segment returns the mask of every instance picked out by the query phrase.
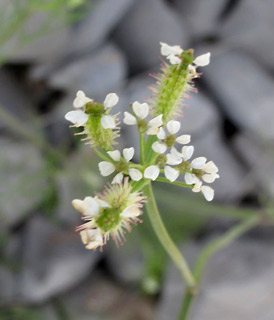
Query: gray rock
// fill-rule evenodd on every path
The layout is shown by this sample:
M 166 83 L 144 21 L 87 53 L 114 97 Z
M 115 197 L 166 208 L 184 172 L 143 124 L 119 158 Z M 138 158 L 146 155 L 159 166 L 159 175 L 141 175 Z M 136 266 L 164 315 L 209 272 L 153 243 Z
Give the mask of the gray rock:
M 73 37 L 73 41 L 71 41 L 70 46 L 69 52 L 73 53 L 80 52 L 93 49 L 102 43 L 103 43 L 106 38 L 118 22 L 126 13 L 133 4 L 135 0 L 115 0 L 115 6 L 112 0 L 93 0 L 89 12 L 83 20 L 77 26 L 74 31 Z
M 272 301 L 274 284 L 273 263 L 274 265 L 273 243 L 267 243 L 248 239 L 250 240 L 239 240 L 222 251 L 213 256 L 205 270 L 201 286 L 201 290 L 193 307 L 190 320 L 217 320 L 221 319 L 226 320 L 236 319 L 261 320 L 271 320 L 274 316 Z M 164 292 L 159 307 L 157 319 L 161 320 L 172 319 L 176 319 L 178 315 L 181 302 L 183 289 L 181 285 L 181 280 L 178 273 L 172 265 L 169 269 L 164 287 Z M 194 261 L 193 256 L 197 254 L 199 246 L 190 247 L 187 253 L 191 260 Z
M 114 37 L 119 45 L 125 52 L 128 58 L 129 64 L 132 71 L 141 71 L 154 66 L 158 64 L 160 55 L 160 41 L 166 42 L 172 45 L 178 44 L 185 48 L 187 44 L 187 36 L 184 29 L 182 30 L 179 18 L 176 13 L 161 0 L 140 0 L 135 2 L 134 6 L 130 10 L 123 20 L 118 25 L 114 33 Z
M 273 169 L 274 165 L 273 154 L 273 146 L 269 146 L 265 145 L 263 141 L 256 140 L 249 136 L 243 134 L 239 134 L 234 139 L 233 143 L 237 151 L 246 163 L 249 168 L 249 173 L 250 179 L 256 186 L 256 190 L 259 194 L 262 193 L 262 189 L 266 192 L 272 196 L 274 195 L 274 174 Z
M 70 28 L 66 26 L 61 25 L 65 22 L 60 22 L 60 16 L 57 19 L 51 18 L 51 12 L 47 13 L 33 9 L 33 12 L 30 17 L 26 19 L 21 29 L 17 32 L 13 32 L 13 36 L 1 47 L 1 56 L 8 57 L 8 59 L 17 62 L 49 61 L 53 61 L 59 58 L 65 54 L 70 43 L 71 35 Z M 15 9 L 11 10 L 15 12 Z M 62 13 L 64 16 L 64 11 Z M 48 30 L 50 26 L 50 31 Z
M 127 68 L 125 60 L 121 52 L 114 44 L 111 43 L 106 45 L 95 54 L 82 58 L 71 63 L 59 70 L 55 71 L 55 73 L 51 75 L 50 80 L 51 86 L 73 92 L 75 92 L 81 89 L 89 96 L 95 99 L 104 99 L 107 93 L 115 91 L 121 86 L 123 85 L 127 72 Z
M 237 8 L 220 30 L 226 46 L 230 48 L 241 48 L 255 55 L 259 62 L 263 62 L 267 66 L 274 68 L 274 63 L 273 55 L 274 47 L 274 36 L 272 31 L 274 27 L 274 2 L 271 0 L 264 0 L 259 2 L 255 0 L 241 0 L 239 3 Z
M 203 0 L 205 1 L 193 0 L 190 1 L 186 0 L 175 0 L 174 4 L 179 11 L 182 18 L 186 26 L 190 33 L 193 37 L 198 38 L 215 35 L 218 33 L 220 25 L 220 16 L 223 11 L 229 0 Z
M 71 288 L 87 277 L 92 270 L 99 257 L 100 253 L 86 250 L 80 240 L 80 236 L 71 229 L 63 229 L 51 223 L 41 216 L 37 216 L 31 220 L 26 229 L 24 245 L 22 249 L 23 263 L 22 271 L 18 283 L 17 292 L 18 300 L 27 303 L 39 303 L 43 302 L 51 297 Z
M 48 174 L 46 170 L 46 165 L 41 155 L 31 144 L 21 141 L 16 142 L 10 139 L 1 138 L 0 143 L 0 148 L 5 151 L 1 153 L 0 157 L 1 177 L 1 181 L 5 182 L 1 184 L 0 191 L 1 196 L 0 201 L 0 216 L 1 224 L 0 229 L 8 228 L 22 220 L 26 215 L 43 201 L 50 187 L 48 184 L 47 178 Z
M 213 92 L 219 100 L 225 112 L 235 124 L 252 134 L 260 137 L 266 139 L 273 141 L 274 137 L 274 126 L 272 125 L 273 113 L 273 102 L 274 98 L 273 85 L 274 81 L 267 73 L 262 70 L 260 66 L 247 55 L 243 53 L 234 51 L 229 51 L 217 56 L 213 56 L 211 60 L 211 64 L 203 70 L 205 79 Z

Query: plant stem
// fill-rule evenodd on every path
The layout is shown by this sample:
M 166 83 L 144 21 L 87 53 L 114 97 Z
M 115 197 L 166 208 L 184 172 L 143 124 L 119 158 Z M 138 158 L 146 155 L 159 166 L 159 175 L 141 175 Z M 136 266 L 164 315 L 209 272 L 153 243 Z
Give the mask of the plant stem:
M 192 273 L 185 259 L 170 237 L 164 225 L 159 212 L 157 206 L 152 188 L 151 183 L 150 183 L 144 187 L 143 191 L 147 198 L 146 209 L 153 228 L 159 240 L 167 252 L 168 253 L 179 270 L 182 278 L 187 284 L 189 290 L 193 292 L 196 291 L 196 282 Z
M 94 150 L 99 157 L 104 160 L 108 162 L 111 162 L 111 160 L 105 155 L 95 147 L 93 147 Z
M 167 183 L 174 185 L 188 188 L 192 188 L 193 185 L 189 185 L 185 183 L 178 181 L 171 182 L 167 179 L 163 177 L 159 177 L 155 180 L 157 181 Z
M 142 133 L 140 133 L 140 163 L 143 164 L 144 164 L 145 156 L 145 141 L 144 134 Z
M 200 254 L 196 262 L 194 270 L 194 277 L 198 284 L 200 283 L 203 272 L 207 263 L 212 256 L 214 254 L 221 249 L 227 246 L 239 237 L 260 223 L 261 219 L 262 218 L 258 215 L 249 218 L 245 220 L 233 227 L 223 235 L 206 246 Z M 195 294 L 187 289 L 186 289 L 183 300 L 181 311 L 178 319 L 182 320 L 186 320 L 190 312 L 191 306 L 195 297 Z

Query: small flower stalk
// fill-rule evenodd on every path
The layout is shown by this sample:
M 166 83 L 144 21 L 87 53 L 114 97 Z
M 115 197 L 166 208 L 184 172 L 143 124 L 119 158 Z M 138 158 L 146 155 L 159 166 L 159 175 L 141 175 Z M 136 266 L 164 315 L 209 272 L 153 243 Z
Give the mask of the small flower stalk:
M 101 159 L 98 164 L 99 171 L 102 176 L 112 178 L 103 193 L 94 197 L 88 196 L 83 199 L 76 199 L 71 202 L 74 208 L 81 213 L 83 224 L 77 227 L 83 243 L 87 249 L 95 250 L 104 246 L 111 237 L 118 246 L 125 241 L 125 233 L 130 231 L 133 226 L 141 222 L 142 208 L 145 202 L 149 203 L 151 194 L 146 191 L 146 186 L 150 186 L 152 182 L 157 180 L 172 184 L 178 179 L 185 181 L 179 184 L 189 188 L 195 193 L 201 192 L 207 201 L 212 201 L 214 197 L 214 190 L 209 185 L 219 178 L 218 169 L 215 163 L 202 156 L 197 157 L 191 160 L 194 152 L 194 146 L 190 145 L 192 137 L 186 132 L 181 132 L 181 124 L 176 118 L 189 91 L 195 90 L 193 80 L 200 76 L 196 68 L 207 66 L 210 61 L 210 52 L 195 58 L 192 49 L 184 50 L 179 46 L 171 46 L 165 43 L 160 43 L 161 53 L 166 59 L 153 90 L 154 97 L 151 103 L 140 101 L 134 101 L 124 113 L 122 121 L 124 125 L 131 127 L 130 129 L 138 131 L 140 138 L 140 159 L 136 159 L 136 150 L 130 145 L 122 150 L 115 146 L 120 132 L 118 115 L 112 113 L 112 109 L 119 103 L 119 97 L 114 93 L 109 93 L 103 102 L 96 102 L 90 98 L 82 91 L 78 91 L 73 104 L 74 110 L 67 113 L 64 117 L 72 123 L 72 127 L 79 127 L 83 130 L 77 134 L 85 135 L 84 140 L 91 146 Z M 161 228 L 164 224 L 158 223 Z M 160 234 L 157 229 L 156 234 Z

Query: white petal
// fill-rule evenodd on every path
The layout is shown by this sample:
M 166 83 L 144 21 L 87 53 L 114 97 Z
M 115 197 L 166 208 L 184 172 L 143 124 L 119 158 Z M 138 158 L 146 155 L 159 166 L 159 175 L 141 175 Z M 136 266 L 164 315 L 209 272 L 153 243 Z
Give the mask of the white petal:
M 163 128 L 164 127 L 160 127 L 158 132 L 157 137 L 162 140 L 166 138 L 166 134 Z
M 167 57 L 167 58 L 172 65 L 176 64 L 180 64 L 182 61 L 183 60 L 178 57 L 174 55 L 170 55 L 168 56 Z
M 191 139 L 191 136 L 189 135 L 182 135 L 176 138 L 176 142 L 182 144 L 186 144 L 190 143 Z
M 174 182 L 178 177 L 180 173 L 179 172 L 179 171 L 169 166 L 165 166 L 164 171 L 165 176 L 169 181 Z
M 80 110 L 73 110 L 75 111 L 71 111 L 65 114 L 65 119 L 69 121 L 78 127 L 81 126 L 83 126 L 87 121 L 89 117 L 90 116 Z
M 161 49 L 161 53 L 163 56 L 174 55 L 180 55 L 183 51 L 184 50 L 177 45 L 173 46 L 169 46 L 168 44 L 161 42 L 160 41 Z
M 182 162 L 182 158 L 175 157 L 173 154 L 169 153 L 168 155 L 167 153 L 167 161 L 166 163 L 170 165 L 177 165 L 181 163 Z
M 159 131 L 159 128 L 157 127 L 150 127 L 149 129 L 148 127 L 147 134 L 150 135 L 157 135 Z
M 210 62 L 210 52 L 207 53 L 199 56 L 192 62 L 198 66 L 204 67 L 205 66 L 209 64 Z
M 128 125 L 136 125 L 137 123 L 136 118 L 131 114 L 127 112 L 124 112 L 124 117 L 123 122 Z
M 112 207 L 105 201 L 100 199 L 96 196 L 95 198 L 94 196 L 94 199 L 100 207 L 106 208 L 107 207 Z
M 159 175 L 160 171 L 159 167 L 155 165 L 154 165 L 147 167 L 144 172 L 144 176 L 145 178 L 153 180 L 153 181 L 156 180 Z
M 123 176 L 123 173 L 120 172 L 116 175 L 115 176 L 112 181 L 111 184 L 120 184 L 122 182 L 124 174 Z
M 203 180 L 208 183 L 213 183 L 218 177 L 219 179 L 219 175 L 217 174 L 204 174 L 202 177 Z
M 182 154 L 184 161 L 185 161 L 189 160 L 192 156 L 194 151 L 194 147 L 192 146 L 184 146 L 182 149 Z
M 184 177 L 186 184 L 190 185 L 194 184 L 198 181 L 197 177 L 193 174 L 187 172 Z
M 202 169 L 207 173 L 214 174 L 218 172 L 218 168 L 213 161 L 208 161 L 210 162 L 206 163 L 205 167 Z
M 163 143 L 157 142 L 157 141 L 153 143 L 152 146 L 153 151 L 157 153 L 162 154 L 166 152 L 167 148 L 167 146 Z
M 100 161 L 98 165 L 99 169 L 99 170 L 102 176 L 107 176 L 111 174 L 115 171 L 115 166 L 111 163 L 106 161 L 102 161 L 101 163 Z
M 120 215 L 126 218 L 134 218 L 140 215 L 141 213 L 141 212 L 138 206 L 134 205 L 131 205 L 129 206 L 123 210 L 123 211 Z
M 109 151 L 107 152 L 110 157 L 115 161 L 119 161 L 121 157 L 121 154 L 119 150 L 115 150 L 113 151 Z
M 76 97 L 73 102 L 73 106 L 76 108 L 80 108 L 84 107 L 86 103 L 93 101 L 93 100 L 87 97 L 86 96 L 84 92 L 80 90 L 80 91 L 77 92 Z
M 191 164 L 192 168 L 197 169 L 203 169 L 206 163 L 206 160 L 208 160 L 204 157 L 199 157 L 195 158 L 194 160 L 192 160 Z
M 123 156 L 128 163 L 132 158 L 133 158 L 134 154 L 135 151 L 133 147 L 129 147 L 131 148 L 125 148 L 123 151 Z
M 202 183 L 202 181 L 198 179 L 193 188 L 192 187 L 192 191 L 196 193 L 201 191 Z
M 201 192 L 202 192 L 204 196 L 207 201 L 212 201 L 214 197 L 214 191 L 211 187 L 207 186 L 202 186 L 201 188 Z
M 148 125 L 152 127 L 157 127 L 157 128 L 161 126 L 162 126 L 163 122 L 162 120 L 163 114 L 161 114 L 157 116 L 152 119 L 148 122 Z
M 142 103 L 142 104 L 137 101 L 135 101 L 132 106 L 133 110 L 136 115 L 137 116 L 142 119 L 146 118 L 149 112 L 149 107 L 147 103 Z
M 140 181 L 138 180 L 142 179 L 142 174 L 138 169 L 132 168 L 130 169 L 129 170 L 129 175 L 131 179 L 135 181 Z
M 83 201 L 78 199 L 74 199 L 72 202 L 73 207 L 78 211 L 84 215 L 86 215 L 97 216 L 99 212 L 99 206 L 95 200 L 91 197 L 86 197 Z
M 109 115 L 103 115 L 101 119 L 101 124 L 104 129 L 113 129 L 117 126 L 116 125 L 114 117 L 113 117 Z
M 106 97 L 104 101 L 104 105 L 106 109 L 112 108 L 114 106 L 118 103 L 119 99 L 119 98 L 116 93 L 109 93 Z
M 167 130 L 168 130 L 170 134 L 176 134 L 179 130 L 181 126 L 180 122 L 175 120 L 172 120 L 168 122 L 167 125 Z

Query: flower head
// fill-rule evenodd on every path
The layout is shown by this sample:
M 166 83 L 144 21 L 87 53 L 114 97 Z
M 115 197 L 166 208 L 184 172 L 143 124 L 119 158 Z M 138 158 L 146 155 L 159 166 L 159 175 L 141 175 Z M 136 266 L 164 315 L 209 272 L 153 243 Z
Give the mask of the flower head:
M 76 199 L 72 201 L 73 206 L 80 212 L 85 223 L 75 229 L 80 232 L 81 238 L 87 249 L 96 249 L 97 247 L 101 247 L 112 237 L 117 245 L 122 244 L 124 240 L 124 231 L 131 231 L 131 224 L 136 224 L 142 221 L 138 218 L 142 213 L 141 209 L 145 198 L 140 193 L 132 192 L 131 187 L 126 178 L 123 184 L 118 184 L 107 187 L 104 192 L 100 197 L 87 197 L 83 200 Z

